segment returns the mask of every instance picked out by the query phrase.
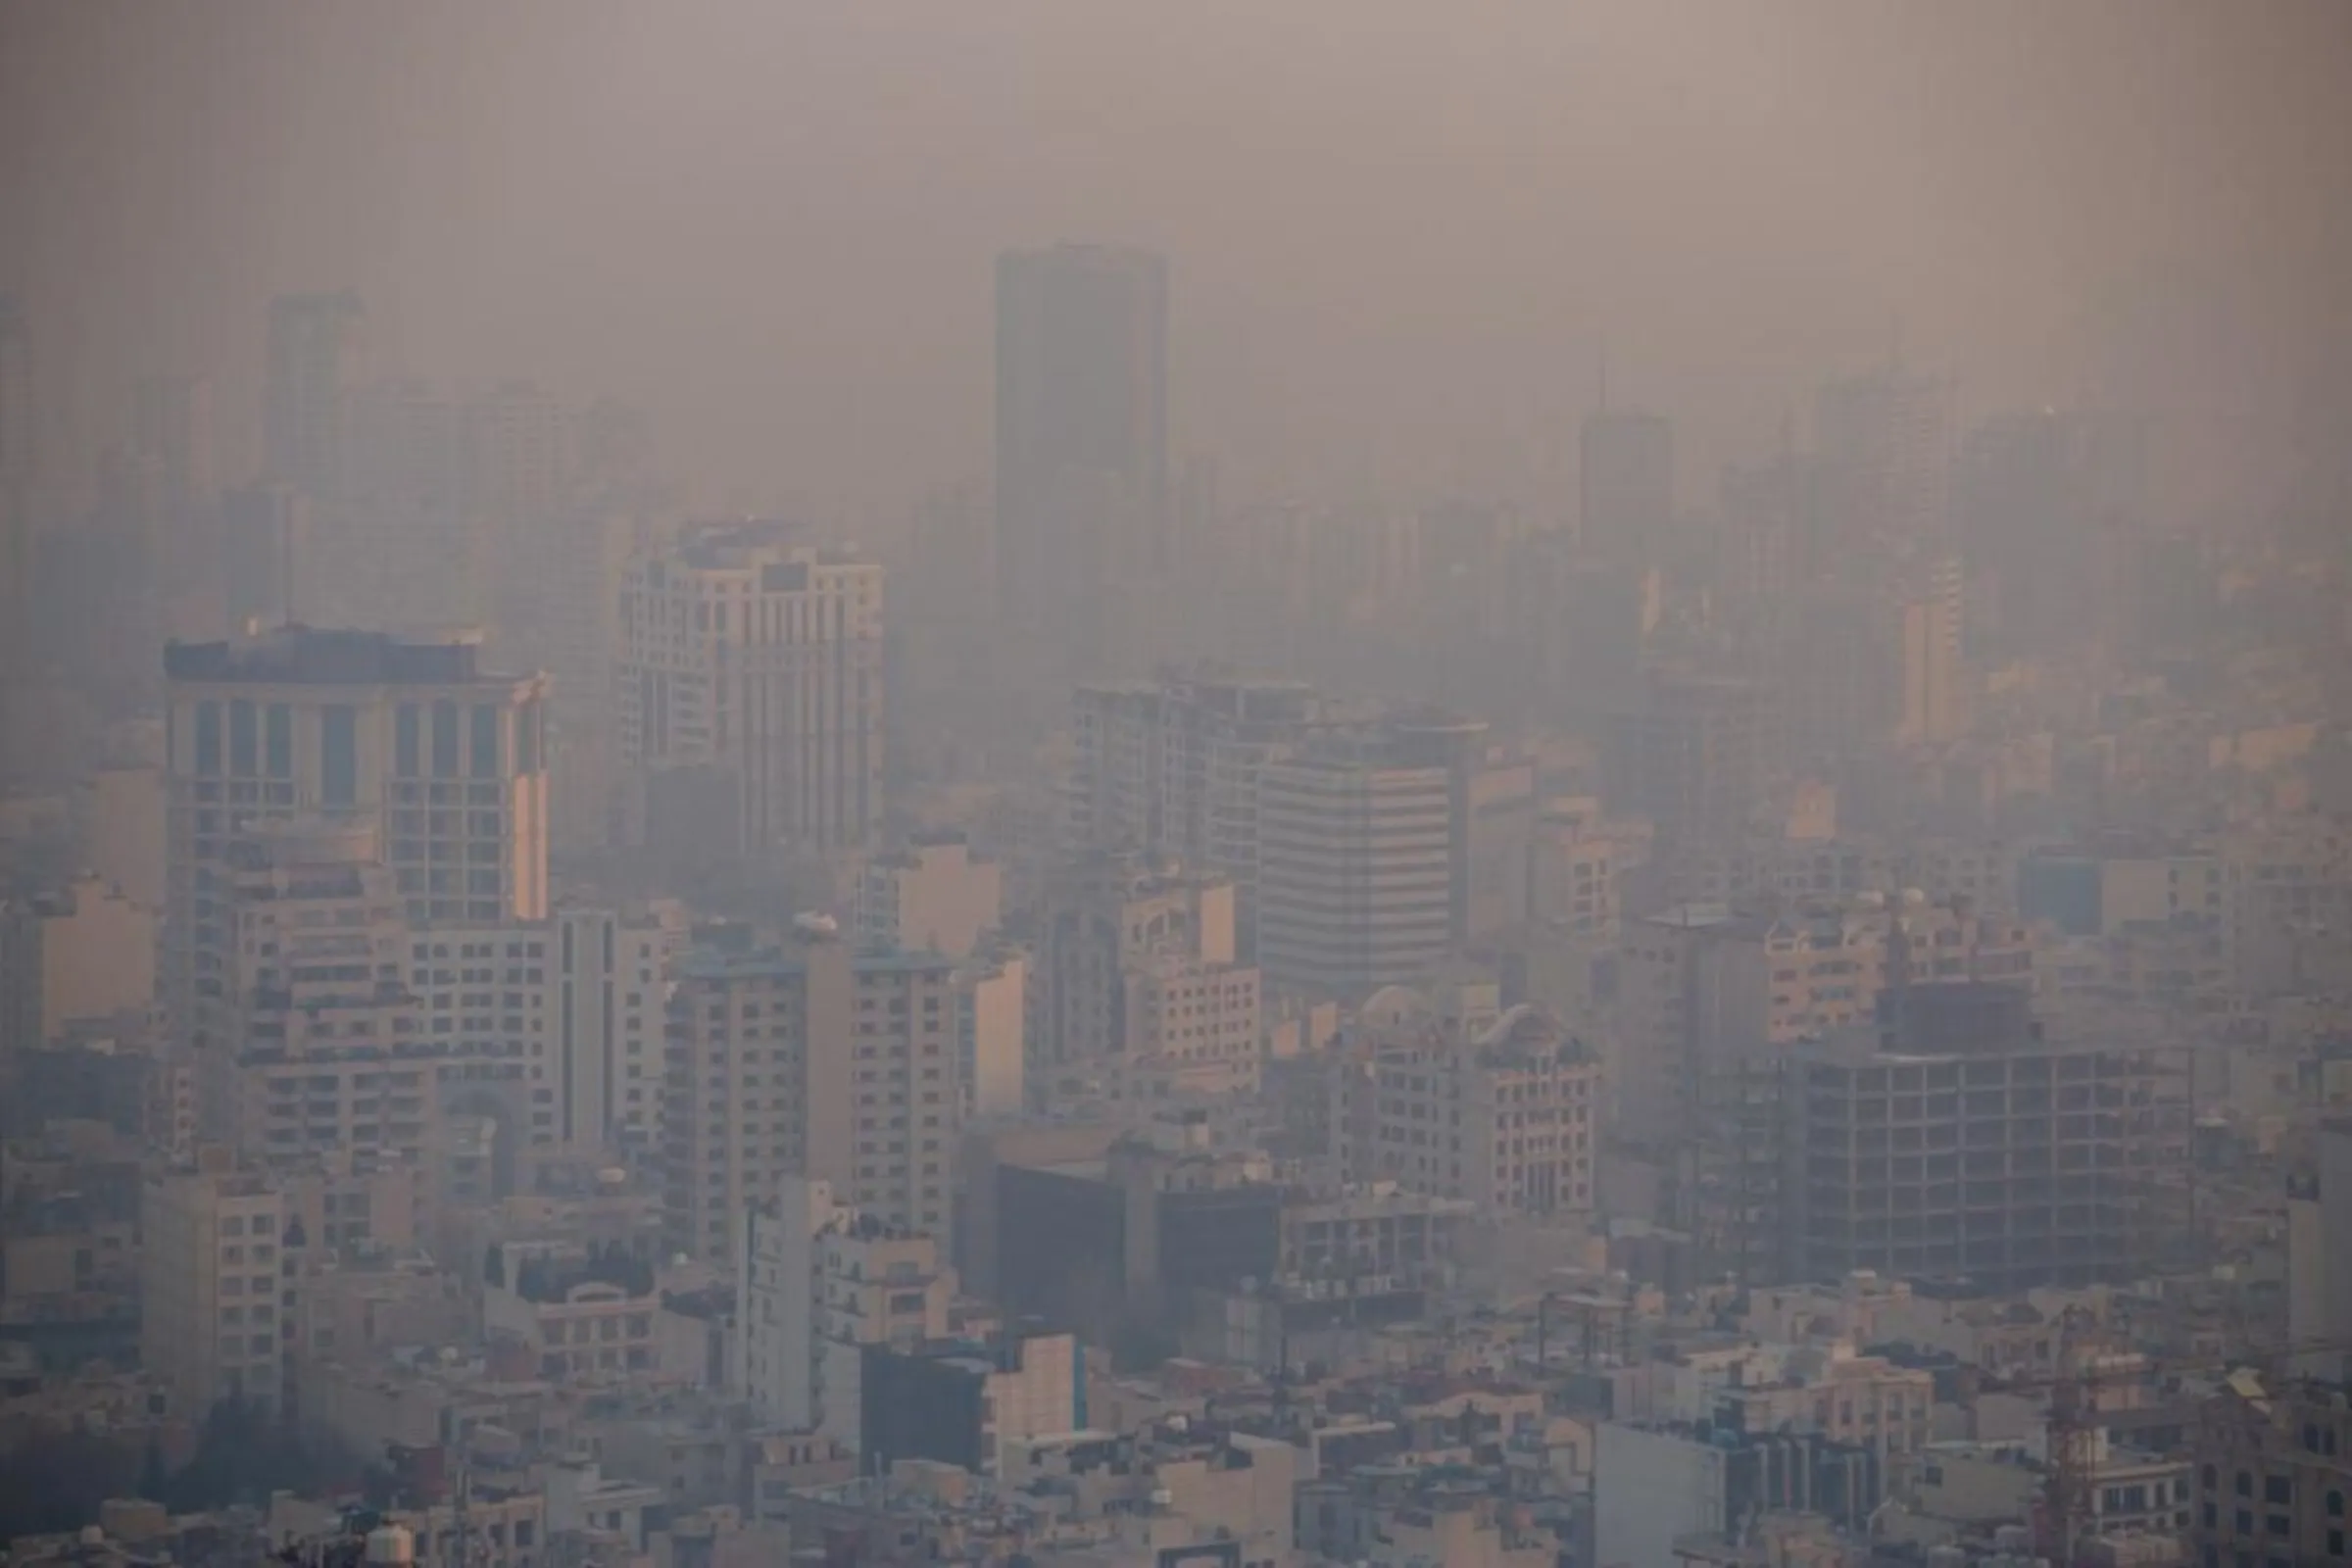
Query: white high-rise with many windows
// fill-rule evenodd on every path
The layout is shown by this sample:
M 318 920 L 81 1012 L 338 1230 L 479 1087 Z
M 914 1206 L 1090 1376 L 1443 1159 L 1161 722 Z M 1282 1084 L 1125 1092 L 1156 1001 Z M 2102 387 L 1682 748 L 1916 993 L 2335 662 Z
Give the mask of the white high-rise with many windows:
M 620 755 L 632 832 L 659 838 L 708 834 L 713 816 L 736 852 L 864 847 L 881 821 L 884 752 L 883 567 L 802 539 L 784 524 L 756 522 L 697 528 L 635 562 L 622 588 L 622 664 L 617 686 Z

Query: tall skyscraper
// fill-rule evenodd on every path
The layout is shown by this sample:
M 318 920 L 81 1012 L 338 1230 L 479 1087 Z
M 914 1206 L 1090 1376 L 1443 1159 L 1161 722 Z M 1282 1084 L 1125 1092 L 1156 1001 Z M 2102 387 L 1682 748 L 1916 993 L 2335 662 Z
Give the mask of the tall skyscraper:
M 1952 384 L 1946 376 L 1908 373 L 1893 368 L 1828 382 L 1818 390 L 1815 434 L 1819 456 L 1833 471 L 1845 515 L 1841 520 L 1839 544 L 1854 550 L 1885 542 L 1937 549 L 1944 539 L 1949 502 Z
M 168 877 L 162 985 L 174 1018 L 191 1023 L 196 997 L 219 995 L 226 977 L 198 959 L 224 950 L 230 845 L 250 823 L 312 814 L 366 822 L 376 828 L 406 917 L 414 924 L 493 923 L 545 918 L 548 909 L 544 675 L 499 675 L 479 670 L 471 642 L 416 643 L 375 633 L 286 628 L 256 638 L 167 646 Z
M 337 494 L 347 397 L 357 377 L 359 334 L 366 312 L 355 292 L 280 295 L 270 305 L 266 365 L 264 477 L 293 484 L 321 499 Z
M 1600 409 L 1587 416 L 1582 425 L 1580 447 L 1580 533 L 1585 550 L 1610 564 L 1638 569 L 1657 563 L 1663 557 L 1673 521 L 1674 451 L 1672 423 L 1664 416 L 1641 411 Z
M 310 496 L 293 486 L 281 483 L 251 486 L 230 493 L 222 509 L 220 533 L 225 619 L 232 630 L 252 624 L 262 629 L 289 624 L 311 613 L 317 595 L 315 547 L 312 532 L 314 507 Z
M 794 847 L 827 850 L 864 847 L 881 820 L 884 748 L 883 567 L 800 539 L 781 523 L 705 527 L 636 562 L 623 588 L 619 740 L 632 829 L 655 839 L 736 855 Z
M 1970 722 L 1970 695 L 1963 659 L 1963 579 L 1959 561 L 1945 557 L 1933 564 L 1923 587 L 1904 606 L 1902 660 L 1904 675 L 1902 738 L 1913 743 L 1939 744 L 1960 738 Z
M 180 530 L 220 497 L 211 384 L 200 376 L 159 375 L 142 378 L 133 389 L 130 450 L 145 470 L 166 526 Z
M 1083 658 L 1103 651 L 1088 645 L 1116 628 L 1081 625 L 1078 618 L 1102 610 L 1102 596 L 1159 568 L 1167 466 L 1167 270 L 1164 258 L 1139 250 L 1067 244 L 999 257 L 996 295 L 996 568 L 1000 624 L 1027 632 L 1047 647 Z

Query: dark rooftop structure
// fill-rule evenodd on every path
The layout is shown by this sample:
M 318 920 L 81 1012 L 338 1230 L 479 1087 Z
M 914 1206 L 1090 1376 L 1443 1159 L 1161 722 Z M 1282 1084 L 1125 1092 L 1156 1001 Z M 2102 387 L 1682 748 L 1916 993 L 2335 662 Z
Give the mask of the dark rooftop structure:
M 385 632 L 313 628 L 296 623 L 250 638 L 195 643 L 172 641 L 165 649 L 165 673 L 173 681 L 269 684 L 368 685 L 449 685 L 508 679 L 477 668 L 478 646 L 472 639 L 455 636 L 416 641 Z

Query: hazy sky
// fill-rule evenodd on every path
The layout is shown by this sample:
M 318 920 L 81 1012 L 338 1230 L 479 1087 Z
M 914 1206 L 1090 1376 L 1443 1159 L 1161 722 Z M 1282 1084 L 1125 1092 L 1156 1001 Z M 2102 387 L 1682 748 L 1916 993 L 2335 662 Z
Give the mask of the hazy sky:
M 643 402 L 701 491 L 854 514 L 987 468 L 990 256 L 1061 237 L 1152 243 L 1173 262 L 1176 450 L 1218 454 L 1238 487 L 1341 491 L 1558 475 L 1604 333 L 1620 394 L 1678 414 L 1703 462 L 1762 447 L 1819 370 L 1883 358 L 1898 318 L 1909 359 L 1955 368 L 1971 407 L 2071 398 L 2098 368 L 2085 322 L 2118 319 L 2134 299 L 2194 300 L 2204 335 L 2175 332 L 2130 375 L 2142 395 L 2191 400 L 2344 339 L 2352 260 L 2352 5 L 2065 0 L 1801 4 L 1431 0 L 210 0 L 189 4 L 0 0 L 0 285 L 25 297 L 47 373 L 99 410 L 142 368 L 216 372 L 248 433 L 264 301 L 276 290 L 356 285 L 377 317 L 386 367 L 449 377 L 517 375 Z

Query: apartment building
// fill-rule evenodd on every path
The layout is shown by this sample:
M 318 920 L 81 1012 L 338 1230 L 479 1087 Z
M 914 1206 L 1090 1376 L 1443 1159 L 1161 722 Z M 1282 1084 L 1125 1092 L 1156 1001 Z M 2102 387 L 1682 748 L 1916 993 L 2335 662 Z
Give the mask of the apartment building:
M 821 1432 L 856 1452 L 859 1442 L 861 1347 L 888 1346 L 909 1348 L 947 1336 L 956 1281 L 932 1238 L 877 1221 L 835 1200 L 826 1183 L 788 1175 L 776 1195 L 749 1205 L 743 1215 L 742 1301 L 736 1318 L 737 1363 L 754 1406 L 791 1432 Z
M 215 1146 L 202 1151 L 195 1166 L 160 1169 L 147 1178 L 141 1208 L 141 1364 L 171 1387 L 181 1409 L 203 1411 L 225 1399 L 249 1400 L 275 1411 L 284 1396 L 281 1343 L 290 1304 L 284 1253 L 287 1211 L 281 1188 L 260 1170 L 238 1167 L 228 1151 Z
M 155 913 L 94 876 L 80 876 L 53 894 L 0 905 L 0 1049 L 35 1048 L 60 1038 L 71 1024 L 147 1010 L 154 997 Z
M 1909 984 L 1981 982 L 2025 985 L 2032 979 L 2034 950 L 2031 933 L 2014 922 L 1980 916 L 1962 901 L 1940 906 L 1908 893 L 1802 903 L 1750 914 L 1720 906 L 1686 905 L 1628 926 L 1620 959 L 1620 1028 L 1610 1079 L 1616 1126 L 1633 1141 L 1663 1145 L 1679 1138 L 1705 1075 L 1723 1065 L 1729 1054 L 1755 1043 L 1783 1045 L 1813 1039 L 1871 1020 L 1880 996 L 1898 975 Z
M 2347 1559 L 2352 1533 L 2352 1393 L 2341 1383 L 2311 1381 L 2275 1383 L 2249 1372 L 2238 1372 L 2203 1405 L 2195 1447 L 2197 1511 L 2190 1539 L 2204 1562 L 2316 1565 Z
M 963 833 L 952 831 L 917 834 L 905 848 L 869 860 L 859 876 L 855 923 L 860 942 L 866 946 L 935 952 L 959 960 L 970 956 L 984 935 L 997 928 L 1003 913 L 1003 869 L 995 860 L 973 855 Z
M 287 627 L 253 639 L 167 646 L 168 862 L 160 984 L 174 1020 L 187 1025 L 199 997 L 219 997 L 223 976 L 200 965 L 199 955 L 225 953 L 221 920 L 229 844 L 254 822 L 307 815 L 355 818 L 372 827 L 411 923 L 494 923 L 544 918 L 547 908 L 547 774 L 543 741 L 544 676 L 495 675 L 479 668 L 471 640 L 412 641 L 378 633 Z
M 518 1092 L 528 1122 L 514 1130 L 531 1142 L 651 1149 L 659 1134 L 669 964 L 688 943 L 684 910 L 665 900 L 640 909 L 565 905 L 545 921 L 413 931 L 406 950 L 408 985 L 417 998 L 420 1036 L 453 1060 L 443 1071 L 448 1082 L 500 1082 Z
M 865 848 L 881 818 L 884 753 L 883 567 L 808 542 L 784 524 L 757 522 L 698 527 L 634 562 L 622 589 L 618 742 L 630 836 L 725 853 L 768 853 L 785 846 L 829 850 Z
M 1378 998 L 1366 1010 L 1362 1041 L 1342 1049 L 1353 1056 L 1337 1074 L 1331 1122 L 1339 1141 L 1340 1167 L 1349 1182 L 1394 1181 L 1407 1191 L 1474 1202 L 1485 1212 L 1563 1217 L 1593 1207 L 1598 1059 L 1549 1013 L 1531 1005 L 1516 1006 L 1483 1027 L 1447 1026 L 1415 998 L 1390 1003 Z
M 1269 990 L 1303 997 L 1358 1001 L 1382 986 L 1418 981 L 1467 937 L 1471 899 L 1470 785 L 1481 757 L 1482 724 L 1432 714 L 1326 734 L 1289 760 L 1267 764 L 1259 779 L 1258 951 Z
M 671 1248 L 720 1267 L 737 1263 L 742 1212 L 793 1174 L 826 1182 L 844 1200 L 887 1223 L 946 1236 L 951 1220 L 952 1167 L 960 1116 L 954 965 L 937 955 L 858 954 L 823 921 L 804 916 L 786 946 L 699 948 L 680 958 L 669 1006 L 662 1150 L 667 1176 Z
M 208 992 L 199 998 L 200 1112 L 208 1136 L 279 1167 L 334 1152 L 394 1154 L 420 1162 L 437 1148 L 441 1119 L 438 1074 L 442 1054 L 422 1033 L 416 999 L 406 983 L 408 932 L 392 871 L 378 859 L 375 830 L 365 822 L 309 819 L 257 823 L 230 843 L 222 865 L 221 909 L 207 929 L 225 940 L 197 950 Z
M 1059 869 L 1049 885 L 1036 968 L 1030 1042 L 1033 1074 L 1075 1073 L 1099 1079 L 1116 1093 L 1153 1082 L 1219 1092 L 1255 1086 L 1260 1029 L 1258 970 L 1236 964 L 1238 891 L 1229 878 L 1197 874 L 1133 854 L 1089 852 Z
M 1327 705 L 1300 683 L 1178 677 L 1150 683 L 1080 686 L 1071 714 L 1075 758 L 1065 793 L 1066 825 L 1072 842 L 1090 848 L 1143 852 L 1235 881 L 1238 952 L 1255 953 L 1259 778 L 1267 763 L 1287 756 L 1327 720 Z

